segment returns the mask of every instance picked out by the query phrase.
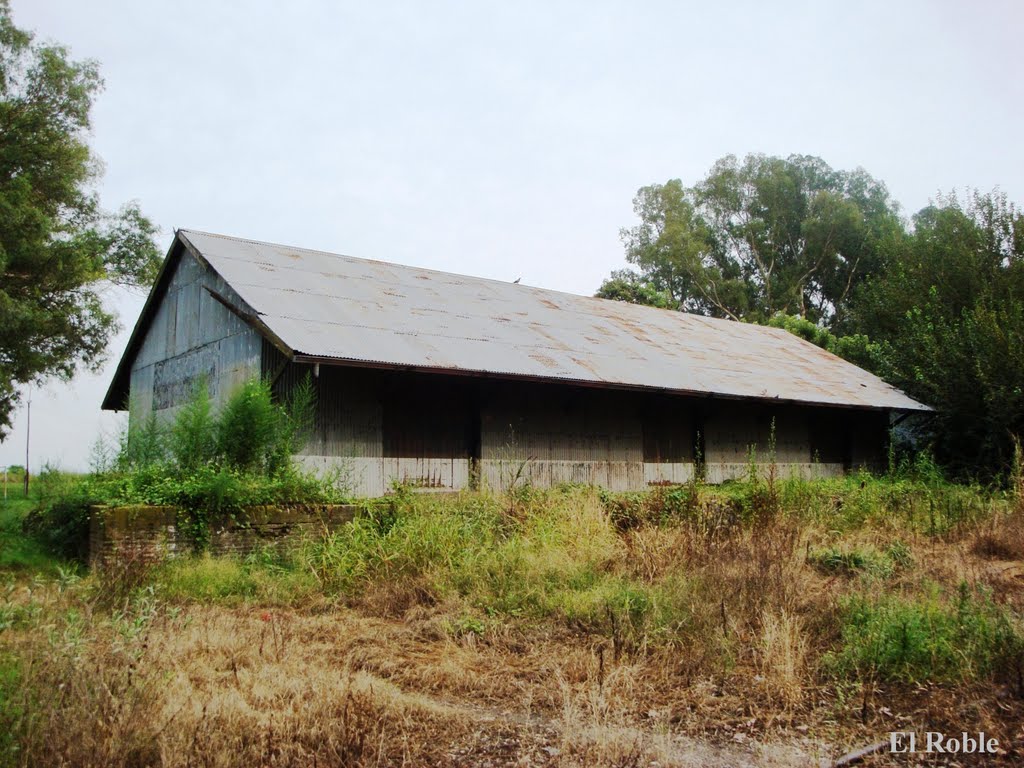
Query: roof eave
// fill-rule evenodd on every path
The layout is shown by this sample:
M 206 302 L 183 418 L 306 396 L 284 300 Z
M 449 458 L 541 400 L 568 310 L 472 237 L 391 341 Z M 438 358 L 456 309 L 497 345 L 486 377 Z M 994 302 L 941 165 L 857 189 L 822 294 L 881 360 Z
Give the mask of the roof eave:
M 371 361 L 295 352 L 293 358 L 296 363 L 331 365 L 335 366 L 407 371 L 431 374 L 559 384 L 601 389 L 650 392 L 706 399 L 730 400 L 816 407 L 827 407 L 868 411 L 910 413 L 935 411 L 930 407 L 912 400 L 915 406 L 882 406 L 853 403 L 841 403 L 774 397 L 761 397 L 675 388 L 622 383 L 591 379 L 577 379 L 565 377 L 549 377 L 533 375 L 459 368 L 422 366 Z

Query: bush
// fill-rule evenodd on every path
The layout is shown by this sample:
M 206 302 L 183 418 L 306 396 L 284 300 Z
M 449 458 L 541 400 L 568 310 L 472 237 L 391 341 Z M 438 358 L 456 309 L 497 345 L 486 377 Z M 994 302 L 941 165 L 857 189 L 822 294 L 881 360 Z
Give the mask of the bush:
M 826 659 L 826 666 L 839 675 L 852 674 L 863 680 L 881 679 L 896 682 L 946 681 L 954 683 L 983 679 L 1020 662 L 1022 637 L 1011 616 L 993 603 L 990 595 L 962 584 L 953 603 L 944 603 L 937 589 L 917 600 L 888 596 L 879 597 L 853 596 L 842 604 L 841 648 Z
M 906 567 L 912 563 L 909 549 L 903 542 L 897 541 L 885 552 L 880 552 L 872 547 L 841 547 L 835 546 L 809 552 L 807 561 L 823 573 L 849 575 L 862 573 L 883 578 L 891 577 L 898 569 Z
M 289 460 L 311 429 L 315 403 L 308 378 L 285 404 L 275 403 L 268 384 L 258 379 L 246 383 L 230 398 L 220 414 L 215 414 L 203 381 L 169 427 L 163 426 L 153 415 L 125 435 L 112 471 L 97 471 L 83 478 L 69 479 L 57 472 L 43 472 L 40 477 L 41 506 L 26 520 L 26 527 L 49 549 L 62 557 L 83 559 L 87 553 L 89 506 L 145 504 L 175 506 L 181 510 L 179 524 L 200 550 L 207 544 L 210 523 L 243 514 L 246 506 L 300 503 L 328 503 L 346 500 L 336 478 L 321 478 L 299 471 Z
M 63 559 L 82 560 L 86 558 L 88 545 L 90 506 L 98 502 L 94 489 L 88 482 L 46 466 L 36 480 L 39 493 L 39 505 L 23 519 L 23 529 L 37 540 L 52 554 Z
M 205 381 L 197 387 L 192 398 L 178 413 L 171 430 L 168 446 L 171 458 L 181 471 L 190 472 L 215 460 L 216 454 L 218 426 L 213 414 L 212 407 Z M 137 466 L 151 466 L 160 462 L 164 457 L 161 451 L 133 463 Z M 150 421 L 155 422 L 155 418 L 151 416 Z
M 673 519 L 685 519 L 698 514 L 700 502 L 700 487 L 697 483 L 659 487 L 647 492 L 623 492 L 617 493 L 602 491 L 600 497 L 605 508 L 617 528 L 622 531 L 633 529 L 647 523 L 661 524 Z

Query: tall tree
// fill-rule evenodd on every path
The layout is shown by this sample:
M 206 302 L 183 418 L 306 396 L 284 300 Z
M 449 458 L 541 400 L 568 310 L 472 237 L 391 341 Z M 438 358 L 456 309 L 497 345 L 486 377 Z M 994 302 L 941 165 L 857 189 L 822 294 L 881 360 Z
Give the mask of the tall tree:
M 4 438 L 18 399 L 17 387 L 50 376 L 70 378 L 80 366 L 98 366 L 117 320 L 103 307 L 99 290 L 103 284 L 146 285 L 153 280 L 160 258 L 154 242 L 155 228 L 132 203 L 113 215 L 101 209 L 95 187 L 101 173 L 101 163 L 87 144 L 92 102 L 103 85 L 95 61 L 73 61 L 66 47 L 35 42 L 32 34 L 14 26 L 8 0 L 0 0 L 0 439 Z
M 881 375 L 938 410 L 925 429 L 941 462 L 959 475 L 992 475 L 1008 468 L 1012 459 L 1014 438 L 1024 438 L 1024 215 L 1001 193 L 971 193 L 963 197 L 944 197 L 914 216 L 914 230 L 902 249 L 892 253 L 884 272 L 864 285 L 853 305 L 850 322 L 881 348 Z
M 599 288 L 598 295 L 646 303 L 646 298 L 667 296 L 676 308 L 708 315 L 763 322 L 779 313 L 796 315 L 829 327 L 841 327 L 854 290 L 877 269 L 886 246 L 903 233 L 897 207 L 882 184 L 860 169 L 850 172 L 834 170 L 819 158 L 795 155 L 785 158 L 749 154 L 741 164 L 733 155 L 717 161 L 706 178 L 691 188 L 676 180 L 641 188 L 633 202 L 640 224 L 621 230 L 627 258 L 640 272 L 617 272 Z

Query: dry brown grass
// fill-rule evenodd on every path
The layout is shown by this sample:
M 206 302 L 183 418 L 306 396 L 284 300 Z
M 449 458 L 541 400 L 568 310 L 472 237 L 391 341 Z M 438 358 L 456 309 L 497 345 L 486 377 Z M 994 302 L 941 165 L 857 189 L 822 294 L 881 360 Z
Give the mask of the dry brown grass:
M 24 742 L 23 765 L 109 766 L 360 765 L 521 765 L 806 766 L 842 749 L 835 744 L 864 744 L 896 717 L 931 718 L 930 723 L 969 720 L 992 733 L 1005 732 L 998 707 L 975 692 L 971 712 L 939 688 L 904 701 L 879 699 L 867 726 L 837 730 L 834 704 L 808 674 L 804 633 L 796 615 L 766 613 L 762 615 L 757 668 L 742 667 L 723 678 L 697 678 L 685 684 L 671 652 L 634 655 L 615 663 L 607 646 L 570 633 L 547 630 L 456 639 L 437 631 L 438 615 L 383 620 L 346 609 L 317 613 L 192 606 L 178 613 L 158 610 L 135 637 L 96 620 L 88 637 L 58 643 L 43 657 L 39 638 L 21 634 L 16 642 L 30 659 L 29 686 L 50 696 L 36 703 L 40 717 Z M 66 596 L 49 596 L 59 613 L 69 607 Z
M 971 549 L 974 554 L 987 559 L 1012 561 L 1024 559 L 1024 508 L 1009 515 L 994 515 L 977 530 L 972 538 Z
M 429 569 L 400 579 L 380 578 L 356 595 L 322 595 L 282 608 L 279 590 L 272 601 L 207 605 L 192 601 L 162 602 L 143 589 L 87 581 L 75 589 L 20 584 L 12 600 L 27 617 L 0 635 L 0 657 L 18 658 L 20 693 L 8 703 L 25 711 L 17 717 L 19 753 L 14 764 L 53 766 L 306 766 L 337 765 L 648 766 L 808 766 L 899 729 L 983 730 L 1011 744 L 1024 716 L 1023 702 L 1010 684 L 978 682 L 956 686 L 840 685 L 822 673 L 821 657 L 837 643 L 837 601 L 851 592 L 887 591 L 911 594 L 933 583 L 954 591 L 960 581 L 990 589 L 998 603 L 1022 608 L 1023 558 L 995 558 L 977 542 L 989 534 L 1011 542 L 1022 518 L 1021 512 L 943 536 L 900 533 L 913 561 L 886 576 L 828 572 L 809 563 L 808 552 L 824 545 L 885 552 L 895 539 L 889 528 L 843 532 L 777 515 L 751 526 L 647 524 L 619 533 L 585 495 L 567 510 L 571 523 L 525 557 L 529 568 L 568 574 L 567 559 L 591 561 L 599 574 L 647 589 L 653 600 L 670 602 L 675 623 L 638 629 L 630 639 L 616 623 L 569 621 L 565 615 L 488 617 L 466 597 L 442 589 Z
M 809 641 L 799 618 L 785 610 L 774 611 L 766 609 L 762 611 L 759 650 L 759 666 L 770 695 L 778 701 L 783 709 L 789 709 L 800 703 L 804 697 L 804 685 L 807 678 L 807 664 L 810 654 Z
M 40 717 L 23 740 L 22 765 L 84 766 L 389 765 L 647 765 L 654 761 L 666 766 L 805 765 L 807 745 L 775 743 L 770 749 L 738 742 L 713 743 L 672 731 L 666 678 L 655 674 L 646 659 L 616 665 L 593 649 L 574 646 L 567 637 L 534 639 L 528 652 L 516 655 L 503 645 L 481 642 L 459 643 L 412 629 L 405 623 L 363 617 L 346 610 L 317 616 L 194 606 L 172 618 L 165 613 L 155 614 L 133 640 L 111 626 L 44 658 L 30 654 L 37 641 L 24 635 L 17 642 L 28 653 L 27 684 L 51 696 L 35 703 Z M 758 758 L 771 753 L 771 763 Z

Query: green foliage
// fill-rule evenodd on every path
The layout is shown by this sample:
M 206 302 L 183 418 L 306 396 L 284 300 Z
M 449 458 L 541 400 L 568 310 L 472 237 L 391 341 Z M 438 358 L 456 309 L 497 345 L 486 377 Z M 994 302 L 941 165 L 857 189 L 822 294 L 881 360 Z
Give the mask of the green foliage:
M 38 502 L 37 492 L 38 482 L 34 482 L 32 495 L 26 498 L 21 495 L 21 487 L 17 489 L 17 495 L 12 495 L 6 500 L 0 498 L 0 570 L 27 572 L 52 572 L 56 566 L 54 559 L 40 542 L 24 534 L 24 520 Z
M 972 590 L 964 583 L 951 603 L 944 601 L 937 589 L 925 596 L 915 600 L 886 595 L 873 597 L 855 596 L 844 600 L 840 648 L 826 659 L 826 667 L 840 675 L 853 675 L 861 679 L 913 683 L 928 681 L 966 682 L 986 678 L 1019 663 L 1024 639 L 1008 614 L 993 603 L 990 595 Z
M 1024 433 L 1024 218 L 1002 193 L 974 193 L 962 199 L 950 195 L 915 216 L 913 234 L 888 259 L 885 272 L 865 285 L 854 307 L 852 324 L 879 344 L 881 364 L 877 369 L 886 379 L 937 410 L 936 416 L 917 428 L 923 438 L 933 446 L 936 459 L 956 475 L 992 478 L 1010 472 L 1014 436 Z
M 31 34 L 14 26 L 8 0 L 0 0 L 0 439 L 4 436 L 19 396 L 15 387 L 52 375 L 70 379 L 79 366 L 98 366 L 117 321 L 103 306 L 99 290 L 103 283 L 149 285 L 160 261 L 153 239 L 156 229 L 131 203 L 115 215 L 102 211 L 95 188 L 103 165 L 88 147 L 91 105 L 102 84 L 95 61 L 74 62 L 64 46 L 35 43 Z
M 613 523 L 621 530 L 630 530 L 648 524 L 686 524 L 710 536 L 746 524 L 770 521 L 780 516 L 818 524 L 837 532 L 854 531 L 866 525 L 884 528 L 895 526 L 926 535 L 940 535 L 975 522 L 988 514 L 1001 497 L 999 493 L 981 486 L 956 484 L 946 480 L 923 452 L 912 460 L 901 462 L 896 472 L 886 477 L 875 477 L 866 472 L 835 478 L 826 478 L 810 481 L 794 477 L 770 479 L 758 473 L 743 480 L 712 486 L 696 483 L 656 488 L 646 492 L 600 492 L 600 497 Z
M 795 155 L 785 158 L 749 154 L 742 162 L 730 155 L 716 162 L 706 178 L 689 189 L 676 180 L 641 188 L 633 202 L 640 224 L 621 231 L 628 261 L 640 272 L 616 272 L 597 295 L 723 317 L 763 322 L 778 313 L 796 314 L 830 326 L 841 323 L 855 288 L 878 268 L 885 244 L 902 233 L 896 208 L 884 186 L 860 169 L 852 172 L 836 171 L 819 158 Z
M 216 445 L 218 455 L 222 457 L 225 465 L 237 470 L 267 471 L 276 465 L 277 453 L 284 444 L 284 412 L 274 404 L 268 383 L 257 378 L 245 383 L 237 393 L 226 404 L 217 423 Z
M 283 424 L 280 434 L 280 443 L 275 455 L 279 461 L 286 460 L 299 451 L 312 435 L 315 424 L 316 406 L 316 394 L 310 377 L 306 375 L 289 393 L 285 406 Z
M 613 272 L 610 278 L 604 281 L 596 293 L 595 297 L 666 309 L 678 309 L 678 303 L 667 290 L 657 288 L 651 283 L 638 274 L 629 270 L 618 270 Z
M 880 552 L 872 547 L 858 547 L 834 546 L 808 552 L 808 561 L 824 573 L 843 575 L 864 574 L 881 578 L 889 578 L 899 569 L 908 567 L 912 562 L 909 550 L 903 542 L 896 542 L 887 552 Z
M 216 454 L 218 432 L 205 379 L 201 379 L 195 388 L 191 399 L 179 410 L 172 425 L 168 449 L 172 460 L 183 473 L 193 472 L 212 461 Z M 135 461 L 135 455 L 128 456 L 128 463 L 138 466 L 151 466 L 162 460 L 164 452 L 158 434 L 151 439 L 154 450 Z M 146 423 L 152 426 L 153 433 L 157 431 L 155 416 L 151 415 Z M 129 434 L 129 448 L 133 447 L 132 440 Z
M 649 523 L 663 524 L 673 520 L 689 520 L 700 513 L 700 487 L 695 483 L 687 485 L 657 487 L 651 491 L 618 493 L 601 490 L 600 497 L 613 522 L 619 530 L 630 530 Z
M 310 430 L 315 406 L 312 388 L 307 379 L 284 405 L 274 402 L 269 386 L 259 380 L 248 382 L 229 398 L 220 414 L 214 413 L 205 384 L 197 386 L 191 400 L 181 408 L 169 430 L 152 417 L 126 434 L 113 468 L 60 484 L 50 478 L 63 477 L 58 473 L 42 474 L 39 510 L 32 515 L 28 527 L 52 551 L 63 557 L 83 558 L 88 533 L 89 505 L 172 505 L 181 509 L 178 524 L 200 550 L 208 543 L 210 525 L 218 520 L 237 519 L 251 506 L 297 503 L 326 503 L 342 501 L 345 497 L 337 478 L 319 477 L 299 471 L 289 460 Z
M 89 485 L 76 476 L 69 475 L 47 465 L 37 478 L 38 506 L 24 518 L 23 526 L 46 551 L 59 558 L 67 560 L 73 559 L 84 560 L 87 554 L 89 526 L 89 508 L 96 500 Z
M 779 482 L 780 503 L 786 515 L 818 523 L 837 533 L 853 531 L 868 525 L 884 529 L 896 527 L 906 531 L 928 535 L 941 535 L 976 522 L 991 512 L 993 506 L 1000 503 L 1000 494 L 981 486 L 955 484 L 934 476 L 923 476 L 908 469 L 908 473 L 879 478 L 864 473 L 838 478 L 809 482 L 797 479 L 785 479 Z
M 884 363 L 882 346 L 871 341 L 865 334 L 852 334 L 844 336 L 837 336 L 829 330 L 801 316 L 780 313 L 769 319 L 766 325 L 783 329 L 859 366 L 871 371 L 879 371 Z

